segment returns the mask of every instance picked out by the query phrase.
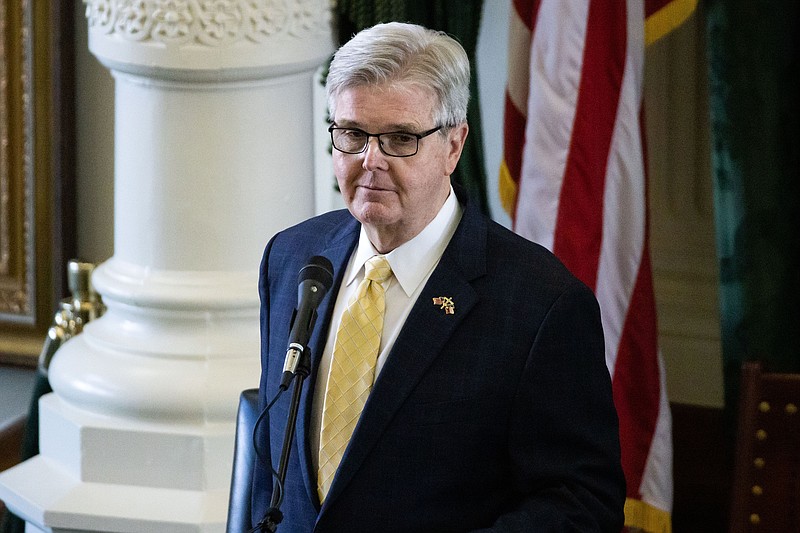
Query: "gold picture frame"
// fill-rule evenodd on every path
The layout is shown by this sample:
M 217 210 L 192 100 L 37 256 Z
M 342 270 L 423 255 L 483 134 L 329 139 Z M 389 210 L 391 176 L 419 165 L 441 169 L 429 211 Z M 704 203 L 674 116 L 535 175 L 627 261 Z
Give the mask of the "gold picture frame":
M 74 198 L 74 110 L 73 11 L 71 3 L 58 0 L 8 0 L 0 11 L 0 363 L 34 365 L 59 301 L 65 294 L 65 264 L 75 247 Z

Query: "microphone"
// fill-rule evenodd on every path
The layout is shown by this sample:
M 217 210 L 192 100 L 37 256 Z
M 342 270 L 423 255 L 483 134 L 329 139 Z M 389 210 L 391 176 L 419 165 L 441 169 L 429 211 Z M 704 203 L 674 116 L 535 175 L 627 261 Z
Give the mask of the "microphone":
M 280 388 L 285 391 L 296 374 L 299 363 L 311 335 L 317 315 L 316 309 L 333 283 L 333 268 L 331 262 L 323 256 L 315 256 L 310 259 L 308 264 L 301 268 L 298 275 L 298 305 L 293 314 L 287 349 Z

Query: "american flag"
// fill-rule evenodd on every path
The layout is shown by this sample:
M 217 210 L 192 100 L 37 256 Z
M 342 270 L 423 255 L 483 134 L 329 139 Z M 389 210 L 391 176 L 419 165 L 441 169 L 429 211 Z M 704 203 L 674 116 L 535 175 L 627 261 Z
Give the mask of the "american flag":
M 516 232 L 551 249 L 573 273 L 594 290 L 600 304 L 606 340 L 606 361 L 612 377 L 615 404 L 619 415 L 622 461 L 628 487 L 625 515 L 626 526 L 659 533 L 671 531 L 672 483 L 671 419 L 665 386 L 663 363 L 658 347 L 656 315 L 649 252 L 646 166 L 642 95 L 645 46 L 681 23 L 695 10 L 697 0 L 513 0 L 509 34 L 509 67 L 504 120 L 504 158 L 500 173 L 500 195 Z

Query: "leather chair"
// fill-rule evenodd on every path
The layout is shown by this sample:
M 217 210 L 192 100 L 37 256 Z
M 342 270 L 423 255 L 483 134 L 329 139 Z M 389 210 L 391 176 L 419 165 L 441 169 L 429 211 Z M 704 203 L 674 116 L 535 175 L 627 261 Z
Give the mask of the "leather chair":
M 251 527 L 251 496 L 253 469 L 256 458 L 252 436 L 254 425 L 260 413 L 258 407 L 258 389 L 248 389 L 241 392 L 237 418 L 233 465 L 226 533 L 242 533 L 248 531 Z
M 21 459 L 20 451 L 22 446 L 27 419 L 26 415 L 23 414 L 5 422 L 0 422 L 0 472 L 17 465 Z M 4 529 L 4 518 L 6 510 L 4 502 L 0 500 L 0 530 Z
M 764 372 L 759 362 L 747 362 L 743 364 L 735 463 L 730 516 L 730 532 L 799 532 L 800 526 L 800 374 L 774 373 Z

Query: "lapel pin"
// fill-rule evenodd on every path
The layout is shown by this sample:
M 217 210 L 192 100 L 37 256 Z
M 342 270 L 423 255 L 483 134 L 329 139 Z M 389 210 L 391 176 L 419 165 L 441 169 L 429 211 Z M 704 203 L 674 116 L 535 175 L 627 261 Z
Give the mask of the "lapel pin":
M 440 296 L 442 297 L 433 297 L 433 304 L 438 306 L 445 311 L 445 314 L 450 315 L 454 314 L 454 303 L 451 297 Z

